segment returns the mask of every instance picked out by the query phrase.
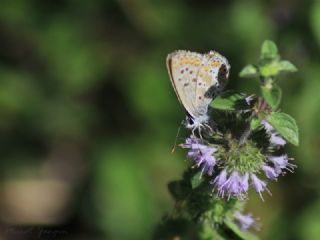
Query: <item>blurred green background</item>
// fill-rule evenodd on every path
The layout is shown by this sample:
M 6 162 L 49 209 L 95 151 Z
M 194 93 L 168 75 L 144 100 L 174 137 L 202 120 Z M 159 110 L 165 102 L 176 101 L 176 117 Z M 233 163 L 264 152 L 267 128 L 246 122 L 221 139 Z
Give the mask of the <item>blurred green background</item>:
M 274 196 L 266 196 L 263 203 L 254 193 L 250 198 L 248 210 L 261 219 L 261 231 L 256 233 L 263 239 L 320 239 L 320 1 L 284 0 L 280 1 L 182 0 L 106 0 L 85 1 L 65 0 L 0 0 L 0 182 L 0 239 L 33 239 L 37 233 L 40 239 L 112 239 L 150 239 L 154 228 L 164 213 L 172 211 L 173 202 L 167 191 L 166 184 L 171 180 L 178 179 L 187 165 L 183 151 L 177 150 L 174 155 L 170 153 L 177 129 L 185 114 L 177 100 L 170 83 L 165 64 L 166 55 L 175 49 L 186 49 L 203 52 L 215 49 L 228 58 L 232 66 L 229 87 L 252 94 L 258 90 L 258 81 L 239 79 L 238 73 L 245 64 L 257 62 L 262 41 L 269 38 L 277 43 L 283 58 L 291 61 L 300 69 L 297 74 L 283 76 L 278 82 L 284 91 L 282 109 L 296 118 L 300 127 L 301 144 L 299 148 L 288 146 L 288 152 L 295 157 L 298 168 L 294 174 L 290 174 L 269 186 Z

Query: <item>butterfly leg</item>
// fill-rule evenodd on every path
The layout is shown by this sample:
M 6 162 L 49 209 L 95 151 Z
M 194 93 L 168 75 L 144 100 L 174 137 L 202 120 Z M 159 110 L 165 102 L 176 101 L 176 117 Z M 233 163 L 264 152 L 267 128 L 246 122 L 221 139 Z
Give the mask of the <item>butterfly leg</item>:
M 198 126 L 198 130 L 200 138 L 201 139 L 203 139 L 201 132 L 201 129 L 202 125 L 200 125 Z
M 193 128 L 192 131 L 192 135 L 195 136 L 195 128 Z
M 208 130 L 209 128 L 210 134 L 210 135 L 213 134 L 214 131 L 212 127 L 208 124 L 204 124 L 204 125 Z

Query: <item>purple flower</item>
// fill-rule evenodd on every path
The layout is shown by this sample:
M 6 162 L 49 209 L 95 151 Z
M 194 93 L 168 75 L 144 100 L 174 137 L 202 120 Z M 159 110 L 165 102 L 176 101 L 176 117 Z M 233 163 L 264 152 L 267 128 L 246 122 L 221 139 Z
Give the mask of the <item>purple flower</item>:
M 224 193 L 226 193 L 230 196 L 238 197 L 242 197 L 248 190 L 249 184 L 248 185 L 249 174 L 247 173 L 243 175 L 240 175 L 237 171 L 233 171 L 229 177 L 228 178 L 227 173 L 225 169 L 220 172 L 220 174 L 210 183 L 214 184 L 215 187 L 218 191 L 218 195 L 222 197 L 224 196 Z
M 214 185 L 218 190 L 218 195 L 222 197 L 224 196 L 224 195 L 225 188 L 224 187 L 226 183 L 227 179 L 227 173 L 225 169 L 223 169 L 220 173 L 211 183 L 211 184 L 215 184 Z
M 197 167 L 201 167 L 201 174 L 206 173 L 211 176 L 213 172 L 214 168 L 216 164 L 216 159 L 213 154 L 218 149 L 202 144 L 202 140 L 195 137 L 196 136 L 192 136 L 186 139 L 186 143 L 181 145 L 184 148 L 189 148 L 189 150 L 187 154 L 188 157 L 193 159 L 195 162 Z
M 272 179 L 276 179 L 279 175 L 279 173 L 273 168 L 267 165 L 263 165 L 261 169 L 263 170 L 267 178 Z
M 269 156 L 268 158 L 274 165 L 275 170 L 277 174 L 279 174 L 285 169 L 291 172 L 293 172 L 293 171 L 296 166 L 296 165 L 289 163 L 289 160 L 287 155 L 284 155 L 280 156 Z
M 283 146 L 287 143 L 286 142 L 279 134 L 274 132 L 275 133 L 271 133 L 270 140 L 270 142 L 274 145 Z
M 270 136 L 270 143 L 276 146 L 283 146 L 287 143 L 286 142 L 272 126 L 266 121 L 264 120 L 261 122 L 264 127 L 266 131 Z
M 239 196 L 242 194 L 247 192 L 248 188 L 248 174 L 242 175 L 241 177 L 237 171 L 233 171 L 230 176 L 228 180 L 227 187 L 226 187 L 229 193 L 233 196 Z
M 270 125 L 267 121 L 263 120 L 262 119 L 261 123 L 264 127 L 267 132 L 269 133 L 275 129 L 271 126 L 273 125 Z
M 240 227 L 242 231 L 246 231 L 251 227 L 256 225 L 255 223 L 255 219 L 253 218 L 251 214 L 244 215 L 238 211 L 234 214 L 235 219 L 239 222 Z
M 255 174 L 251 173 L 250 178 L 251 176 L 252 183 L 255 190 L 260 196 L 260 198 L 264 201 L 263 197 L 262 196 L 262 192 L 268 188 L 266 188 L 267 184 L 264 181 L 260 180 Z
M 202 149 L 200 150 L 201 154 L 195 159 L 194 160 L 196 161 L 198 168 L 201 164 L 202 166 L 201 174 L 206 173 L 211 176 L 213 172 L 214 167 L 216 163 L 216 160 L 213 154 L 216 150 L 216 149 L 208 147 L 204 149 Z
M 238 196 L 242 191 L 242 189 L 240 185 L 241 178 L 238 173 L 237 171 L 233 171 L 230 176 L 227 182 L 226 187 L 226 188 L 231 195 L 234 196 Z
M 249 181 L 248 183 L 249 177 L 249 173 L 246 173 L 241 177 L 240 186 L 242 188 L 242 192 L 247 192 L 249 188 Z

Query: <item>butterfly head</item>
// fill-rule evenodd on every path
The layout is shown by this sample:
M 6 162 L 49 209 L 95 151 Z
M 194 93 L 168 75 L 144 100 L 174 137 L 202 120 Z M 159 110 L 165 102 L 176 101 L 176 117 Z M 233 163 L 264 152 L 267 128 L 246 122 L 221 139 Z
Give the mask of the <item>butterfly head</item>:
M 204 115 L 197 117 L 193 117 L 189 115 L 187 115 L 185 120 L 184 124 L 186 128 L 191 129 L 193 130 L 202 128 L 207 124 L 209 120 L 209 116 L 208 115 Z

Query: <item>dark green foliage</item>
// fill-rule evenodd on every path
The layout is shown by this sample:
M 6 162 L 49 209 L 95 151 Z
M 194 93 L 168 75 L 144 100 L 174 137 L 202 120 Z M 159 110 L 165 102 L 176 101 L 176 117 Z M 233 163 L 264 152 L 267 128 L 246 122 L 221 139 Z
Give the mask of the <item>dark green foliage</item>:
M 245 100 L 246 95 L 244 94 L 233 91 L 227 91 L 225 92 L 224 92 L 219 95 L 212 101 L 211 106 L 212 107 L 216 109 L 223 110 L 244 110 L 248 109 L 248 105 Z
M 273 110 L 276 110 L 278 108 L 281 101 L 282 93 L 282 89 L 281 91 L 280 87 L 275 84 L 272 84 L 272 86 L 263 86 L 261 87 L 262 95 L 266 101 L 270 106 Z
M 62 239 L 124 239 L 133 240 L 150 239 L 151 233 L 163 213 L 172 210 L 172 200 L 167 191 L 166 184 L 173 179 L 178 179 L 185 164 L 180 150 L 170 153 L 178 125 L 184 117 L 184 113 L 175 96 L 170 84 L 165 65 L 166 54 L 177 49 L 187 49 L 202 52 L 216 50 L 228 58 L 232 67 L 227 88 L 248 94 L 257 93 L 258 65 L 259 52 L 264 39 L 273 39 L 277 44 L 282 58 L 292 61 L 300 71 L 295 74 L 280 75 L 275 83 L 283 89 L 282 102 L 278 110 L 289 114 L 296 119 L 299 126 L 300 148 L 288 146 L 285 151 L 296 159 L 295 164 L 299 165 L 296 173 L 278 182 L 274 188 L 273 197 L 267 197 L 265 205 L 250 195 L 251 202 L 247 209 L 261 219 L 261 231 L 255 233 L 263 239 L 318 239 L 320 226 L 318 214 L 319 195 L 320 89 L 320 2 L 315 0 L 305 1 L 178 1 L 167 0 L 137 1 L 94 0 L 90 1 L 58 0 L 0 0 L 0 125 L 1 141 L 0 154 L 1 204 L 2 238 L 14 240 L 17 236 L 5 236 L 6 226 L 2 223 L 10 218 L 11 224 L 35 224 L 33 229 L 45 226 L 66 230 L 68 234 Z M 242 67 L 250 64 L 255 67 L 248 72 L 253 79 L 241 79 L 237 77 Z M 219 239 L 210 226 L 203 227 L 203 234 L 214 239 Z M 258 122 L 252 136 L 261 139 L 265 134 Z M 29 211 L 28 219 L 23 219 L 20 214 L 24 213 L 19 206 Z M 281 59 L 278 68 L 289 70 L 285 63 Z M 54 210 L 50 206 L 63 206 Z M 29 236 L 18 237 L 26 240 Z M 179 137 L 178 144 L 184 140 Z
M 265 119 L 276 129 L 277 129 L 280 134 L 287 140 L 291 143 L 297 146 L 299 145 L 298 127 L 297 126 L 296 121 L 289 115 L 284 113 L 278 112 L 273 112 Z

